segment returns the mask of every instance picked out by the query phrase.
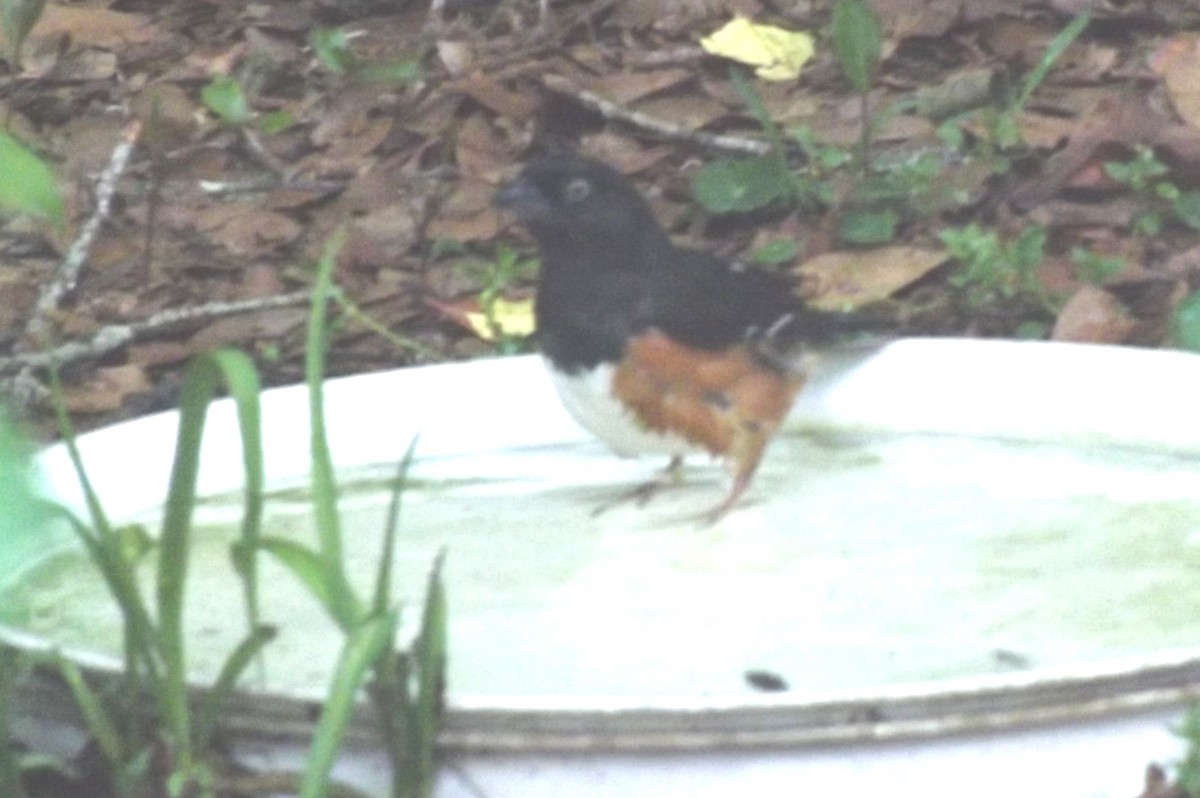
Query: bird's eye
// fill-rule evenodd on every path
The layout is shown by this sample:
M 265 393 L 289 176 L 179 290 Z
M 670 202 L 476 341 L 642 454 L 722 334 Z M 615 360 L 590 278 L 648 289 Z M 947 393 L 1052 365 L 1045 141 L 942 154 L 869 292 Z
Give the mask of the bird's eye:
M 565 197 L 568 202 L 574 203 L 579 202 L 585 199 L 590 195 L 592 188 L 591 182 L 584 178 L 574 178 L 565 186 Z

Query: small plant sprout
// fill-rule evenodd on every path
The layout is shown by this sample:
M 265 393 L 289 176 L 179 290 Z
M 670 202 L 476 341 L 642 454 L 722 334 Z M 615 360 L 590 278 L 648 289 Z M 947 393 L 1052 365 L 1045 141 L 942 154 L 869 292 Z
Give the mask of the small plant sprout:
M 44 161 L 6 132 L 0 131 L 0 172 L 4 177 L 0 182 L 0 208 L 46 218 L 61 227 L 65 220 L 63 201 L 53 174 Z
M 1146 208 L 1134 216 L 1133 231 L 1139 235 L 1149 236 L 1158 234 L 1168 221 L 1175 220 L 1194 230 L 1200 230 L 1200 191 L 1183 191 L 1165 177 L 1169 172 L 1167 165 L 1161 162 L 1151 147 L 1139 144 L 1134 149 L 1134 155 L 1130 160 L 1121 162 L 1106 162 L 1104 166 L 1105 172 L 1113 181 L 1126 187 L 1146 204 Z
M 959 271 L 951 277 L 952 283 L 963 288 L 968 306 L 978 308 L 1000 301 L 1023 297 L 1035 299 L 1049 311 L 1055 307 L 1036 273 L 1043 260 L 1047 234 L 1045 228 L 1038 226 L 1028 227 L 1011 242 L 1002 242 L 996 232 L 987 230 L 974 223 L 966 227 L 943 230 L 940 237 L 950 254 L 959 264 Z

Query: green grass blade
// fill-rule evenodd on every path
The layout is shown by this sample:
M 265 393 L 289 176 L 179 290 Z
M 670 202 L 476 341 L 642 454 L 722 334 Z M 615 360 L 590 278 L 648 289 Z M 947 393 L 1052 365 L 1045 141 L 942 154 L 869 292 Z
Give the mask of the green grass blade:
M 84 724 L 91 738 L 96 743 L 113 773 L 122 771 L 126 765 L 126 753 L 125 744 L 116 724 L 105 708 L 97 693 L 88 685 L 77 665 L 57 652 L 50 654 L 50 661 L 65 682 L 84 720 Z
M 56 368 L 49 371 L 52 402 L 59 432 L 83 494 L 93 528 L 89 530 L 65 508 L 62 513 L 84 543 L 103 576 L 122 614 L 124 639 L 123 644 L 125 663 L 124 676 L 130 695 L 140 695 L 144 689 L 143 676 L 148 677 L 153 685 L 158 681 L 160 669 L 157 652 L 157 632 L 136 580 L 136 574 L 121 556 L 119 536 L 112 526 L 88 475 L 77 444 L 73 425 L 66 410 L 61 383 Z
M 21 779 L 20 764 L 16 748 L 9 739 L 9 729 L 11 729 L 11 706 L 17 684 L 23 673 L 24 669 L 21 655 L 13 649 L 0 646 L 0 795 L 15 798 L 27 798 Z
M 337 491 L 332 458 L 328 444 L 324 416 L 323 388 L 328 340 L 328 308 L 333 290 L 332 275 L 337 256 L 347 234 L 343 228 L 333 235 L 327 243 L 318 264 L 314 282 L 306 348 L 306 374 L 310 403 L 310 442 L 312 462 L 311 491 L 321 559 L 324 564 L 330 604 L 335 621 L 345 630 L 356 628 L 363 615 L 363 611 L 345 573 L 341 539 L 341 530 L 336 501 Z
M 187 767 L 191 749 L 187 702 L 183 631 L 183 602 L 189 555 L 191 521 L 196 498 L 196 485 L 199 469 L 199 453 L 208 407 L 221 379 L 229 386 L 232 397 L 239 407 L 239 419 L 252 419 L 252 426 L 241 428 L 243 451 L 251 447 L 261 453 L 261 441 L 258 435 L 258 380 L 252 362 L 245 354 L 232 350 L 222 350 L 199 356 L 191 362 L 185 372 L 180 399 L 180 418 L 174 461 L 171 472 L 161 537 L 157 577 L 158 641 L 164 667 L 164 682 L 157 696 L 164 722 Z M 247 474 L 247 485 L 257 485 L 261 491 L 261 461 L 252 457 L 246 462 L 258 462 L 260 474 Z
M 1077 16 L 1061 31 L 1052 39 L 1039 63 L 1023 82 L 1021 93 L 1011 109 L 1013 113 L 1019 112 L 1027 103 L 1032 95 L 1045 79 L 1049 72 L 1065 51 L 1087 27 L 1091 20 L 1092 10 L 1089 6 Z
M 431 793 L 435 773 L 434 757 L 444 698 L 448 657 L 447 626 L 447 604 L 442 572 L 444 555 L 442 551 L 435 561 L 429 577 L 421 628 L 415 644 L 415 657 L 418 669 L 418 679 L 415 723 L 418 748 L 416 759 L 419 770 L 418 779 L 422 796 Z
M 195 730 L 195 739 L 198 750 L 207 750 L 217 729 L 219 717 L 244 671 L 262 650 L 264 646 L 276 637 L 278 631 L 272 626 L 260 626 L 249 633 L 239 644 L 225 661 L 216 681 L 205 697 L 201 706 Z
M 342 650 L 334 675 L 328 699 L 325 703 L 309 753 L 300 791 L 300 798 L 321 798 L 326 794 L 331 770 L 342 743 L 345 731 L 353 712 L 367 672 L 381 657 L 387 655 L 392 644 L 396 618 L 392 612 L 379 616 L 372 616 L 350 633 Z
M 334 617 L 333 599 L 326 573 L 326 567 L 318 553 L 294 541 L 265 535 L 260 542 L 260 547 L 272 555 L 305 585 L 311 595 Z
M 771 146 L 771 155 L 779 159 L 782 165 L 786 166 L 782 134 L 779 127 L 771 116 L 769 110 L 752 84 L 736 69 L 732 69 L 730 75 L 732 84 L 736 92 L 767 136 Z
M 382 613 L 390 608 L 392 591 L 392 575 L 395 552 L 395 540 L 399 524 L 401 502 L 407 479 L 407 475 L 414 458 L 417 440 L 414 436 L 398 466 L 395 486 L 391 494 L 382 548 L 380 555 L 374 597 L 371 605 L 373 613 Z

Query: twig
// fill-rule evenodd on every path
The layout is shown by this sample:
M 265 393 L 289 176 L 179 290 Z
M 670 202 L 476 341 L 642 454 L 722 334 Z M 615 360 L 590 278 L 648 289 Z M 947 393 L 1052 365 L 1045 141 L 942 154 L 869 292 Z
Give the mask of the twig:
M 62 300 L 77 284 L 80 272 L 90 252 L 91 247 L 103 223 L 109 216 L 116 183 L 125 169 L 141 130 L 141 121 L 134 121 L 125 128 L 120 141 L 113 151 L 108 166 L 101 175 L 96 190 L 96 207 L 92 215 L 85 224 L 60 265 L 54 278 L 44 286 L 35 305 L 33 314 L 27 324 L 22 339 L 27 342 L 41 342 L 48 331 L 50 315 L 58 307 Z
M 629 53 L 626 57 L 630 65 L 636 68 L 658 67 L 678 65 L 689 65 L 709 57 L 708 53 L 698 45 L 686 45 L 678 47 L 642 52 L 636 51 Z
M 343 190 L 348 186 L 349 180 L 283 180 L 276 177 L 271 178 L 222 181 L 200 180 L 198 184 L 201 190 L 211 196 L 217 196 L 262 193 L 278 190 L 283 190 L 327 194 Z
M 216 302 L 203 305 L 162 311 L 138 322 L 102 326 L 89 340 L 68 342 L 49 350 L 17 354 L 0 359 L 0 375 L 21 371 L 20 380 L 33 370 L 67 365 L 81 360 L 98 358 L 122 347 L 139 338 L 181 324 L 239 314 L 282 308 L 306 303 L 310 295 L 307 289 L 271 297 L 229 302 Z
M 770 144 L 759 139 L 691 130 L 679 124 L 624 107 L 591 91 L 574 86 L 569 80 L 556 75 L 544 75 L 543 84 L 552 91 L 571 96 L 586 107 L 599 113 L 607 119 L 626 123 L 652 132 L 665 138 L 693 142 L 714 149 L 753 155 L 767 155 L 770 151 Z
M 286 177 L 287 167 L 267 149 L 256 131 L 248 127 L 244 126 L 239 129 L 247 147 L 249 154 L 263 166 L 282 180 Z

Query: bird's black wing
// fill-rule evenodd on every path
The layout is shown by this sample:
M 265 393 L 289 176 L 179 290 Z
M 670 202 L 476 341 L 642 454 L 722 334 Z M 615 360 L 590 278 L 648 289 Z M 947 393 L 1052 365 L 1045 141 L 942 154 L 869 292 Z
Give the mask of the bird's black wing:
M 719 349 L 745 342 L 757 347 L 777 348 L 781 356 L 798 345 L 809 343 L 828 343 L 848 327 L 844 314 L 828 313 L 807 308 L 794 296 L 792 283 L 784 277 L 758 269 L 735 266 L 702 251 L 676 248 L 669 258 L 663 258 L 654 272 L 650 324 L 683 343 L 705 349 Z

